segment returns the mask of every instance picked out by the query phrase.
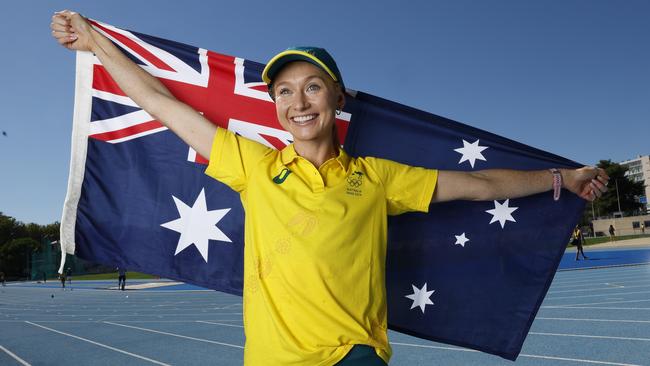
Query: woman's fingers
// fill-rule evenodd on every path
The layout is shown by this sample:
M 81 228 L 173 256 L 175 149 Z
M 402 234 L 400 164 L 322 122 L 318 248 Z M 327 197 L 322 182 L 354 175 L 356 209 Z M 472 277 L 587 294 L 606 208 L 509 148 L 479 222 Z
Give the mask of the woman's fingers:
M 52 23 L 51 21 L 50 27 L 52 31 L 52 35 L 57 41 L 59 43 L 63 45 L 71 41 L 70 37 L 72 36 L 70 29 L 69 21 L 62 15 L 58 13 L 55 13 L 52 18 Z
M 52 22 L 50 26 L 51 30 L 54 31 L 59 31 L 68 32 L 70 31 L 70 27 L 68 24 L 64 24 Z
M 608 190 L 605 184 L 604 184 L 600 181 L 596 179 L 592 179 L 590 184 L 594 187 L 600 192 L 605 192 Z
M 602 191 L 593 183 L 590 183 L 591 192 L 595 195 L 597 196 L 595 197 L 600 197 L 602 195 Z
M 56 14 L 52 16 L 52 25 L 68 26 L 69 24 L 69 22 L 67 18 L 61 15 L 57 14 Z

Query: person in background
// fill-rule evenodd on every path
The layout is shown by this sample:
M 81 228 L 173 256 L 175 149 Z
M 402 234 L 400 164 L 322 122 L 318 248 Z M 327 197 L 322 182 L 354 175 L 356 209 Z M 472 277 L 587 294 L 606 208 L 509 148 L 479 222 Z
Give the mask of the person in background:
M 642 235 L 646 234 L 645 233 L 645 223 L 643 222 L 641 222 L 640 226 Z
M 118 267 L 118 289 L 122 290 L 123 291 L 125 290 L 126 274 L 126 269 L 122 267 Z
M 580 254 L 583 254 L 582 255 L 585 260 L 589 258 L 584 254 L 583 245 L 585 243 L 585 239 L 582 233 L 582 232 L 578 226 L 576 226 L 573 232 L 572 237 L 572 244 L 576 246 L 576 256 L 575 260 L 577 261 L 581 259 L 579 259 Z
M 72 271 L 70 267 L 69 266 L 66 270 L 66 275 L 68 282 L 68 283 L 71 287 L 72 274 Z
M 610 238 L 610 242 L 613 241 L 615 241 L 615 230 L 614 226 L 610 224 L 609 229 Z
M 62 289 L 65 290 L 65 286 L 66 278 L 65 272 L 59 274 L 59 279 L 61 282 Z

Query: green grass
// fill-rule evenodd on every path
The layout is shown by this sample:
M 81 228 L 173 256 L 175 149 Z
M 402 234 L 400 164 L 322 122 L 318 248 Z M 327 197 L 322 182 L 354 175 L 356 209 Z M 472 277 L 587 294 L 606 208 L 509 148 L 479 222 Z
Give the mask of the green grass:
M 82 275 L 73 275 L 73 280 L 118 280 L 118 272 L 113 272 L 111 273 L 94 274 Z M 156 279 L 159 277 L 151 275 L 137 272 L 127 272 L 126 276 L 127 280 L 132 279 Z
M 586 246 L 610 242 L 610 238 L 607 236 L 603 237 L 589 238 L 585 238 L 586 240 L 585 246 L 586 244 Z M 618 236 L 616 237 L 616 241 L 632 239 L 647 237 L 650 237 L 650 235 L 645 234 L 647 235 L 634 235 Z

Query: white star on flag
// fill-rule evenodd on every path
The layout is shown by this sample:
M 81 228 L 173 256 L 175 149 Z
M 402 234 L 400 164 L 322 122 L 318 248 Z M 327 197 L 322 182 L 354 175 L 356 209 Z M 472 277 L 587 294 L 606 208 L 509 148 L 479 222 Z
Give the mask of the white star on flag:
M 493 216 L 489 224 L 499 221 L 503 229 L 506 221 L 516 222 L 511 213 L 518 209 L 518 207 L 509 207 L 509 199 L 506 199 L 504 203 L 500 204 L 498 201 L 494 200 L 495 208 L 493 209 L 485 211 Z
M 208 243 L 210 239 L 228 242 L 232 242 L 216 225 L 231 209 L 221 209 L 208 211 L 205 196 L 203 188 L 191 208 L 173 195 L 172 196 L 180 216 L 178 219 L 161 224 L 160 226 L 181 233 L 174 256 L 193 244 L 198 250 L 207 264 L 208 260 Z
M 470 143 L 463 139 L 463 147 L 455 149 L 453 150 L 463 155 L 458 163 L 459 164 L 465 161 L 469 161 L 472 168 L 474 167 L 476 160 L 480 160 L 487 161 L 481 152 L 489 147 L 479 145 L 479 140 L 477 139 L 474 143 Z
M 430 299 L 430 297 L 435 290 L 427 291 L 427 283 L 425 283 L 422 289 L 418 289 L 416 286 L 412 285 L 412 287 L 414 294 L 404 296 L 414 301 L 410 309 L 412 309 L 419 306 L 424 315 L 426 305 L 435 305 Z
M 455 245 L 458 244 L 464 247 L 465 243 L 469 241 L 471 241 L 466 237 L 465 233 L 460 234 L 462 235 L 454 235 L 456 239 Z

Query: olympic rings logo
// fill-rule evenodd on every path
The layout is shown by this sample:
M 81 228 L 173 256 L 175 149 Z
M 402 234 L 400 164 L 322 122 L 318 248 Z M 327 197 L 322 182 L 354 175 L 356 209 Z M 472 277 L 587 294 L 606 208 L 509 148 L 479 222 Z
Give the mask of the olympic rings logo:
M 347 178 L 348 185 L 354 188 L 358 188 L 362 185 L 363 181 L 362 182 L 363 173 L 359 172 L 360 171 L 355 171 L 352 175 Z

